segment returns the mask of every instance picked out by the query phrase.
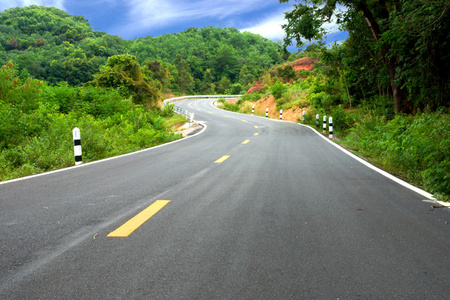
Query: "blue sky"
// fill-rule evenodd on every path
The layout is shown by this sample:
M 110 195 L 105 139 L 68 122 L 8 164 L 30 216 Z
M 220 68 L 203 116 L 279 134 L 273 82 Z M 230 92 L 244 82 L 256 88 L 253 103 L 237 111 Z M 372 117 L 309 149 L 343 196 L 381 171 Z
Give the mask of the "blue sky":
M 0 11 L 17 6 L 27 6 L 32 4 L 57 7 L 73 15 L 81 15 L 88 19 L 92 27 L 113 35 L 118 35 L 126 39 L 131 39 L 150 35 L 155 37 L 167 33 L 179 32 L 191 27 L 219 26 L 234 27 L 242 31 L 247 31 L 261 35 L 274 41 L 282 40 L 284 35 L 280 25 L 284 22 L 284 12 L 290 10 L 294 2 L 280 4 L 278 0 L 222 0 L 218 1 L 212 0 L 0 0 Z M 345 39 L 346 33 L 340 32 L 335 24 L 330 24 L 325 27 L 329 30 L 328 42 Z M 296 51 L 295 48 L 289 50 Z

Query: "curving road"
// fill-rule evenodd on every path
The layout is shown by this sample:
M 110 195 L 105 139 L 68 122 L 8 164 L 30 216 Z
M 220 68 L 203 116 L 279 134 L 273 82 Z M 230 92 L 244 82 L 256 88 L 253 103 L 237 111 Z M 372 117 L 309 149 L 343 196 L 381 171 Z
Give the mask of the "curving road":
M 176 104 L 195 113 L 196 120 L 204 122 L 206 129 L 200 134 L 177 142 L 128 155 L 40 176 L 0 184 L 0 299 L 338 299 L 362 298 L 367 299 L 441 299 L 450 298 L 450 213 L 448 208 L 429 209 L 434 204 L 424 196 L 391 180 L 344 153 L 310 129 L 296 124 L 226 112 L 213 107 L 212 100 L 191 100 Z

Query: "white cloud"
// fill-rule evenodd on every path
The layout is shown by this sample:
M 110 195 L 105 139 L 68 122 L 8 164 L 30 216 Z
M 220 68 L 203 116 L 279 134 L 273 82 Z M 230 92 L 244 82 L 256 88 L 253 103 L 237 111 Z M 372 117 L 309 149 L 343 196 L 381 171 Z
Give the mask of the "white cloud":
M 286 23 L 283 13 L 278 13 L 264 20 L 260 23 L 253 26 L 247 28 L 241 29 L 241 32 L 246 31 L 253 33 L 258 34 L 264 37 L 275 41 L 282 40 L 284 36 L 284 32 L 281 25 Z
M 259 0 L 223 0 L 219 2 L 208 0 L 168 0 L 164 1 L 158 0 L 130 0 L 127 4 L 130 9 L 128 15 L 128 24 L 122 27 L 122 32 L 134 32 L 150 30 L 156 28 L 160 28 L 179 23 L 185 20 L 196 20 L 206 18 L 216 18 L 219 20 L 236 15 L 253 11 L 272 4 L 267 2 L 263 3 Z
M 53 6 L 64 10 L 64 4 L 65 0 L 0 0 L 0 11 L 14 7 L 20 7 L 34 5 L 45 6 L 49 7 Z
M 258 34 L 274 41 L 278 41 L 284 39 L 285 33 L 281 26 L 287 23 L 284 17 L 285 10 L 277 13 L 262 20 L 261 22 L 249 27 L 242 29 L 241 28 L 241 32 L 246 31 L 253 33 Z M 321 27 L 326 30 L 327 34 L 332 34 L 340 32 L 339 27 L 336 22 L 336 18 L 332 18 L 330 23 L 326 23 Z M 307 42 L 307 39 L 302 41 Z

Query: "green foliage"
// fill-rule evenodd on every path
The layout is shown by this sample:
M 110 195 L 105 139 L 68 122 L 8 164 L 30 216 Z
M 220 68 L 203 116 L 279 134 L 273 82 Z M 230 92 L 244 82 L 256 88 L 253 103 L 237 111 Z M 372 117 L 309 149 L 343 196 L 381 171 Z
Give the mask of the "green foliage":
M 278 74 L 283 80 L 285 82 L 290 82 L 288 81 L 297 79 L 297 74 L 291 65 L 288 64 L 283 67 L 279 67 L 277 68 Z
M 245 94 L 244 96 L 240 98 L 241 102 L 243 102 L 248 101 L 253 102 L 257 101 L 262 98 L 262 96 L 259 92 L 255 91 L 255 92 L 249 94 Z
M 228 102 L 223 99 L 222 99 L 218 101 L 219 103 L 219 107 L 229 111 L 233 111 L 236 112 L 240 110 L 240 105 L 237 103 L 232 103 Z
M 90 84 L 94 86 L 118 89 L 123 96 L 128 97 L 132 97 L 134 103 L 138 104 L 142 104 L 148 107 L 155 107 L 160 97 L 158 90 L 151 81 L 150 79 L 146 77 L 140 65 L 134 56 L 127 54 L 122 55 L 117 55 L 109 57 L 107 63 L 100 70 L 100 74 L 96 75 L 94 79 Z
M 344 0 L 329 1 L 323 0 L 310 0 L 295 5 L 293 10 L 286 13 L 288 23 L 282 26 L 286 33 L 285 46 L 290 45 L 293 38 L 297 40 L 298 45 L 302 46 L 301 38 L 312 40 L 321 40 L 325 32 L 322 25 L 336 18 L 342 29 L 349 33 L 349 37 L 344 43 L 329 50 L 319 46 L 313 52 L 320 56 L 328 70 L 324 70 L 324 74 L 342 81 L 342 97 L 352 106 L 352 98 L 368 100 L 375 96 L 389 96 L 393 101 L 395 111 L 410 113 L 419 108 L 429 107 L 435 110 L 440 106 L 447 106 L 450 101 L 449 62 L 450 45 L 447 41 L 450 37 L 450 8 L 447 1 L 439 0 L 430 2 L 425 0 L 406 1 Z M 338 6 L 344 6 L 347 10 L 341 10 Z M 280 2 L 289 2 L 289 0 L 280 0 Z
M 282 61 L 282 46 L 262 37 L 248 32 L 241 32 L 234 28 L 206 27 L 201 29 L 191 28 L 177 34 L 168 34 L 158 37 L 145 37 L 130 41 L 93 30 L 85 18 L 78 16 L 71 16 L 60 9 L 35 6 L 9 9 L 0 13 L 0 64 L 5 64 L 12 59 L 20 72 L 28 72 L 32 77 L 44 80 L 55 86 L 62 81 L 78 86 L 93 80 L 94 76 L 112 55 L 134 54 L 145 76 L 152 81 L 154 86 L 163 92 L 201 94 L 214 94 L 223 77 L 228 78 L 232 84 L 239 83 L 246 87 L 263 73 L 265 69 Z
M 429 113 L 422 113 L 416 116 L 396 115 L 393 120 L 388 121 L 383 117 L 370 112 L 361 115 L 345 141 L 348 145 L 357 150 L 362 154 L 372 158 L 389 171 L 400 174 L 409 181 L 423 187 L 432 193 L 450 196 L 450 161 L 448 153 L 450 153 L 450 115 L 441 112 Z
M 117 155 L 171 141 L 181 136 L 174 133 L 166 126 L 173 126 L 175 122 L 184 122 L 170 112 L 157 109 L 149 111 L 142 106 L 134 104 L 130 98 L 125 98 L 116 90 L 91 86 L 75 87 L 63 82 L 53 87 L 31 78 L 23 79 L 17 77 L 13 63 L 1 67 L 0 81 L 0 180 L 4 180 L 70 166 L 74 164 L 73 151 L 72 130 L 75 126 L 81 129 L 83 156 L 85 162 Z
M 216 91 L 220 94 L 228 94 L 230 93 L 231 83 L 230 79 L 227 77 L 225 76 L 224 75 L 218 83 L 217 88 L 216 86 Z
M 270 87 L 270 91 L 271 93 L 275 98 L 277 100 L 281 98 L 283 94 L 287 89 L 285 85 L 282 82 L 278 81 Z

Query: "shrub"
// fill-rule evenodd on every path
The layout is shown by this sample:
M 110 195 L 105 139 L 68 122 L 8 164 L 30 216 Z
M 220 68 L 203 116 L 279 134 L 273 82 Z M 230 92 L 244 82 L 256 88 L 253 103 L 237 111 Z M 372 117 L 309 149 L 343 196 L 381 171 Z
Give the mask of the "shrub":
M 354 126 L 345 140 L 346 144 L 360 151 L 364 155 L 374 158 L 376 162 L 384 166 L 387 170 L 401 175 L 414 184 L 424 187 L 431 193 L 443 195 L 444 199 L 450 195 L 450 159 L 448 153 L 450 153 L 450 117 L 446 114 L 441 112 L 420 114 L 416 116 L 404 115 L 396 115 L 393 120 L 387 122 L 385 117 L 374 113 L 366 112 Z
M 270 87 L 270 91 L 271 93 L 277 100 L 281 98 L 283 94 L 287 89 L 285 85 L 282 82 L 278 81 L 275 84 Z

